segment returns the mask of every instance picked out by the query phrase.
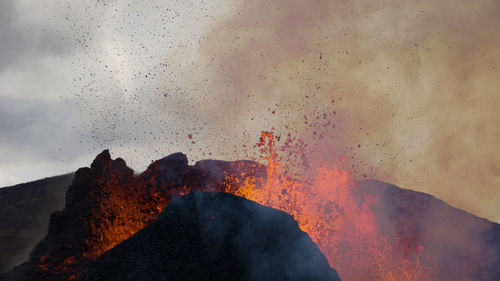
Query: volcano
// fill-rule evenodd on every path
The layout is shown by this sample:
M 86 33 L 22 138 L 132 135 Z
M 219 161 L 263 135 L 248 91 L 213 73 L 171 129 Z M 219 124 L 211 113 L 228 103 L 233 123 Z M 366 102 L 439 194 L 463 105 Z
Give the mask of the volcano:
M 144 239 L 160 222 L 162 212 L 166 212 L 177 197 L 196 192 L 225 192 L 241 196 L 266 206 L 285 211 L 297 221 L 299 227 L 311 237 L 343 280 L 500 280 L 500 225 L 482 219 L 455 208 L 429 195 L 404 189 L 376 181 L 354 181 L 341 169 L 320 169 L 309 181 L 299 182 L 277 175 L 277 165 L 271 161 L 267 166 L 251 161 L 229 161 L 203 160 L 190 167 L 184 154 L 176 153 L 154 162 L 142 173 L 136 176 L 121 157 L 113 160 L 107 150 L 98 155 L 90 167 L 78 169 L 67 191 L 63 210 L 52 212 L 47 234 L 32 250 L 27 261 L 1 276 L 0 280 L 68 280 L 104 276 L 99 264 L 112 264 L 121 251 L 132 251 L 134 243 L 144 243 Z M 10 224 L 4 224 L 5 230 L 26 222 L 22 216 L 19 221 L 10 218 Z M 25 185 L 3 191 L 4 198 L 15 191 L 21 195 Z M 31 199 L 26 195 L 11 200 L 26 202 Z M 8 254 L 17 257 L 21 252 L 15 249 Z M 148 258 L 146 253 L 137 252 L 139 259 Z M 2 253 L 7 244 L 0 243 Z M 46 203 L 51 206 L 58 205 L 53 202 Z M 11 212 L 9 216 L 17 216 Z

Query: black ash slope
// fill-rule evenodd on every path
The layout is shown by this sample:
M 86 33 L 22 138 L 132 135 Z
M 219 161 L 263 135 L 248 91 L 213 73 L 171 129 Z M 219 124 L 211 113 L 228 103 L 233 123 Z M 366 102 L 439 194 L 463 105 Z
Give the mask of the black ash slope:
M 302 232 L 291 216 L 285 213 L 230 194 L 218 193 L 204 193 L 198 192 L 181 197 L 171 202 L 156 221 L 103 255 L 83 274 L 79 281 L 148 280 L 204 281 L 215 280 L 253 280 L 257 281 L 300 280 L 328 280 L 335 281 L 340 280 L 335 270 L 330 268 L 326 259 L 306 233 Z

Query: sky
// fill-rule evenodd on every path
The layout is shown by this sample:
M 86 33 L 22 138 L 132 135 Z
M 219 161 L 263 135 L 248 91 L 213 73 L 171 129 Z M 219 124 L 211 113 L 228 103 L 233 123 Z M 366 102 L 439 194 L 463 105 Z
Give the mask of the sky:
M 500 155 L 497 144 L 500 139 L 500 21 L 500 2 L 495 0 L 351 1 L 339 0 L 215 1 L 107 1 L 5 0 L 0 2 L 0 187 L 73 171 L 89 164 L 100 151 L 110 148 L 113 157 L 123 157 L 136 172 L 144 170 L 150 162 L 177 151 L 186 152 L 191 162 L 208 158 L 230 160 L 245 158 L 263 129 L 284 137 L 289 134 L 306 150 L 312 160 L 334 162 L 345 155 L 358 178 L 374 178 L 408 188 L 429 193 L 455 206 L 500 223 Z

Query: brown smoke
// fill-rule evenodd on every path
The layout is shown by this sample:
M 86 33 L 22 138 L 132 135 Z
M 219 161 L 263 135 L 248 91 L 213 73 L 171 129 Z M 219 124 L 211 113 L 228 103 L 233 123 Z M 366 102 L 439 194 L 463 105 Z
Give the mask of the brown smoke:
M 352 161 L 357 173 L 432 194 L 455 206 L 498 222 L 500 218 L 497 207 L 500 203 L 500 154 L 496 148 L 500 138 L 500 37 L 497 30 L 500 25 L 500 1 L 308 1 L 290 0 L 258 1 L 234 1 L 227 16 L 208 28 L 200 43 L 202 71 L 200 75 L 206 79 L 205 95 L 198 99 L 200 115 L 203 120 L 220 124 L 220 132 L 230 137 L 243 131 L 256 135 L 259 130 L 291 131 L 304 138 L 317 138 L 313 144 L 323 156 L 346 154 Z M 320 139 L 315 132 L 319 127 L 324 128 Z

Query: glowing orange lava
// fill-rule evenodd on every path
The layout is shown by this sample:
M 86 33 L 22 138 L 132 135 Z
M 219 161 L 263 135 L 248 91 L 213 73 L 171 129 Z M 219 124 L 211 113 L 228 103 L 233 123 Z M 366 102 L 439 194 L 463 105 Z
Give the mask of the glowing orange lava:
M 339 167 L 322 167 L 307 171 L 301 180 L 293 179 L 288 177 L 279 158 L 272 133 L 263 132 L 258 146 L 263 147 L 262 151 L 266 152 L 267 168 L 267 180 L 259 184 L 255 179 L 249 178 L 239 181 L 229 177 L 226 181 L 225 191 L 255 201 L 264 205 L 282 210 L 293 216 L 303 231 L 308 233 L 312 239 L 316 242 L 333 267 L 337 269 L 342 279 L 347 281 L 376 280 L 394 281 L 399 280 L 430 280 L 429 276 L 420 264 L 420 256 L 405 255 L 405 248 L 412 246 L 407 244 L 395 245 L 394 240 L 384 236 L 378 229 L 372 208 L 377 202 L 377 198 L 370 197 L 359 200 L 356 195 L 357 189 L 355 182 L 349 172 Z

